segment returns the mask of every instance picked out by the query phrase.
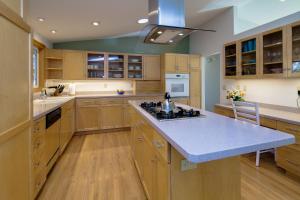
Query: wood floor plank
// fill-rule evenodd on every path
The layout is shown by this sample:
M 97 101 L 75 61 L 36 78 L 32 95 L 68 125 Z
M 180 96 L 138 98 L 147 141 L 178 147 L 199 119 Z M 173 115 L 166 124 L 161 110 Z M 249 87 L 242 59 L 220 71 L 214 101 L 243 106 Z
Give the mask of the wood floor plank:
M 75 136 L 49 176 L 47 181 L 38 199 L 41 200 L 147 200 L 144 193 L 131 157 L 129 142 L 128 138 L 129 132 L 118 132 L 114 133 L 107 133 L 79 136 Z M 255 168 L 255 156 L 244 156 L 241 158 L 242 192 L 242 200 L 296 200 L 300 199 L 300 180 L 287 176 L 283 171 L 276 167 L 272 157 L 263 155 L 261 162 L 261 167 Z

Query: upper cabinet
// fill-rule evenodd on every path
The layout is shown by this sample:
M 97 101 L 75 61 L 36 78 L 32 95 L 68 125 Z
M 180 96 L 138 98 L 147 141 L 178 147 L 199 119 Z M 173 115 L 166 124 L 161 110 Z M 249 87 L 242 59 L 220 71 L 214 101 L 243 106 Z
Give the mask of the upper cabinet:
M 105 57 L 106 57 L 104 53 L 90 52 L 88 52 L 87 55 L 87 61 L 86 59 L 87 65 L 87 79 L 103 79 L 106 77 L 105 68 Z
M 45 72 L 47 79 L 63 79 L 63 50 L 49 49 L 46 50 L 45 61 Z
M 141 55 L 128 55 L 127 70 L 127 79 L 133 79 L 142 80 L 143 78 L 143 73 L 144 67 L 143 56 Z
M 248 38 L 240 40 L 238 43 L 238 57 L 239 55 L 238 64 L 238 76 L 242 78 L 254 78 L 258 77 L 259 71 L 259 37 L 257 36 L 253 36 Z
M 224 78 L 230 78 L 291 78 L 300 77 L 300 21 L 295 23 L 294 23 L 261 33 L 258 35 L 251 36 L 240 40 L 225 44 L 223 49 L 224 63 Z
M 260 37 L 262 47 L 261 58 L 261 73 L 263 77 L 283 77 L 287 75 L 286 72 L 287 61 L 286 50 L 286 29 L 283 27 L 262 33 Z
M 287 35 L 288 41 L 287 39 L 287 44 L 288 50 L 287 48 L 288 58 L 288 76 L 291 77 L 300 77 L 300 22 L 298 22 L 287 26 Z
M 237 69 L 237 60 L 238 58 L 237 53 L 238 55 L 237 46 L 237 42 L 233 42 L 224 45 L 224 53 L 223 51 L 224 59 L 224 74 L 226 78 L 236 78 L 238 74 Z
M 183 54 L 165 54 L 163 57 L 165 73 L 189 73 L 189 55 Z
M 160 69 L 161 71 L 160 64 L 160 56 L 158 55 L 145 55 L 144 58 L 144 80 L 148 80 L 159 81 L 160 79 L 161 74 Z
M 81 51 L 77 51 L 65 50 L 63 53 L 63 79 L 68 80 L 82 80 L 86 78 L 85 62 L 86 58 L 86 53 Z
M 124 79 L 125 77 L 125 55 L 119 54 L 109 54 L 108 57 L 108 78 L 111 79 Z

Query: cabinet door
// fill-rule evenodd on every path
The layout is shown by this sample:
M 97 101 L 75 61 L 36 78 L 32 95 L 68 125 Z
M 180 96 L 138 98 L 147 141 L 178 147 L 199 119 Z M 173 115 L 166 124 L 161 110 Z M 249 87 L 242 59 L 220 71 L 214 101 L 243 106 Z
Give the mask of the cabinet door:
M 176 103 L 178 103 L 188 105 L 189 103 L 189 99 L 187 98 L 175 98 L 171 100 L 174 101 Z
M 300 77 L 300 22 L 296 22 L 298 23 L 291 24 L 287 26 L 287 46 L 288 64 L 288 77 Z
M 174 54 L 165 54 L 164 57 L 164 61 L 165 73 L 176 73 L 176 55 Z
M 76 121 L 77 131 L 84 131 L 97 130 L 100 128 L 99 123 L 99 110 L 97 105 L 88 105 L 86 106 L 78 106 L 76 112 Z
M 101 129 L 106 129 L 119 128 L 123 127 L 124 121 L 124 112 L 123 105 L 109 105 L 107 106 L 102 106 L 100 115 L 101 115 L 100 119 L 101 125 Z
M 154 200 L 153 185 L 154 187 L 154 179 L 155 161 L 155 156 L 154 151 L 152 146 L 149 142 L 145 140 L 144 145 L 143 158 L 143 162 L 142 166 L 143 170 L 143 177 L 145 188 L 146 194 L 148 198 L 149 199 Z
M 136 164 L 137 169 L 140 176 L 143 180 L 144 175 L 143 174 L 143 160 L 144 154 L 143 152 L 145 141 L 144 137 L 141 130 L 137 125 L 134 129 L 133 136 L 133 149 L 134 157 Z
M 170 190 L 169 189 L 169 166 L 167 162 L 159 156 L 157 155 L 155 160 L 154 175 L 153 194 L 153 199 L 158 200 L 165 200 L 169 199 Z
M 190 71 L 190 106 L 198 108 L 202 107 L 201 106 L 201 72 L 200 68 L 191 68 Z
M 188 73 L 189 71 L 189 56 L 187 55 L 180 54 L 176 55 L 176 69 L 177 73 Z
M 86 79 L 86 72 L 85 63 L 86 53 L 81 51 L 73 51 L 65 50 L 63 54 L 64 58 L 63 63 L 63 78 L 66 80 L 81 80 Z
M 69 141 L 70 137 L 72 134 L 72 127 L 71 129 L 72 123 L 72 115 L 71 111 L 68 111 L 62 116 L 61 121 L 60 138 L 60 146 L 61 152 L 63 152 Z
M 147 55 L 145 56 L 144 57 L 144 80 L 160 80 L 160 75 L 161 77 L 160 70 L 160 56 L 152 55 Z

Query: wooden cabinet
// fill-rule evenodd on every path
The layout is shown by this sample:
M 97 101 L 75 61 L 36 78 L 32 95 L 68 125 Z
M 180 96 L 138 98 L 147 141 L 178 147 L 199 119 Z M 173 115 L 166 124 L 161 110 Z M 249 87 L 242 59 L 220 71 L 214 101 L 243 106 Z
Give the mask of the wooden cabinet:
M 288 69 L 287 67 L 288 73 L 288 77 L 300 77 L 300 22 L 296 22 L 287 26 L 287 57 Z
M 201 108 L 201 87 L 202 83 L 201 74 L 201 64 L 200 56 L 196 55 L 191 55 L 189 59 L 190 65 L 190 92 L 189 105 L 196 108 Z
M 45 77 L 47 77 L 47 79 L 63 79 L 63 50 L 51 49 L 46 49 L 45 54 Z
M 86 52 L 80 51 L 63 50 L 63 79 L 68 80 L 82 80 L 86 79 L 86 67 L 85 69 Z
M 234 115 L 233 110 L 224 108 L 217 106 L 214 107 L 214 112 L 220 115 L 226 116 L 227 117 L 234 118 Z
M 165 73 L 189 73 L 189 55 L 185 54 L 167 54 L 163 55 L 163 61 L 164 69 Z
M 74 131 L 74 125 L 75 125 L 74 121 L 75 117 L 74 100 L 72 100 L 64 105 L 63 104 L 62 111 L 61 123 L 60 134 L 60 154 L 61 152 L 62 154 L 73 135 Z
M 159 81 L 161 76 L 160 58 L 160 56 L 156 55 L 145 55 L 144 58 L 144 80 L 148 80 Z
M 31 117 L 32 92 L 30 87 L 32 83 L 31 76 L 32 76 L 30 63 L 31 51 L 31 32 L 30 27 L 21 19 L 19 10 L 22 6 L 19 1 L 13 0 L 5 0 L 6 5 L 0 0 L 0 53 L 0 72 L 1 76 L 0 81 L 0 90 L 1 98 L 0 109 L 2 114 L 0 116 L 0 193 L 0 199 L 15 199 L 30 200 L 30 144 L 31 126 L 32 122 Z
M 35 198 L 42 187 L 46 180 L 46 166 L 47 164 L 45 158 L 45 142 L 46 122 L 45 117 L 43 117 L 33 122 L 32 138 L 31 155 L 32 153 L 31 164 L 31 187 L 32 191 L 31 191 L 34 198 Z
M 237 66 L 238 62 L 238 53 L 237 42 L 232 42 L 224 45 L 223 49 L 223 53 L 224 59 L 223 57 L 224 65 L 224 77 L 227 79 L 232 78 L 236 78 L 238 74 L 238 70 Z
M 185 105 L 189 105 L 189 99 L 187 98 L 172 98 L 171 100 L 176 103 L 185 104 Z
M 260 35 L 261 48 L 260 57 L 261 73 L 263 77 L 277 77 L 281 78 L 283 77 L 287 77 L 287 63 L 286 40 L 286 31 L 285 27 L 282 27 L 275 29 L 265 32 Z
M 238 48 L 238 57 L 239 55 L 238 64 L 238 76 L 241 78 L 256 78 L 259 76 L 260 72 L 260 67 L 259 69 L 260 63 L 260 42 L 258 34 L 257 36 L 253 36 L 246 38 L 243 39 L 239 41 L 237 46 Z
M 119 128 L 123 127 L 124 119 L 124 109 L 122 104 L 118 105 L 105 105 L 101 106 L 100 116 L 101 129 L 108 129 Z
M 95 52 L 88 52 L 87 55 L 87 79 L 96 79 L 100 80 L 106 78 L 107 76 L 107 75 L 106 68 L 107 70 L 106 64 L 106 60 L 107 56 L 105 53 Z
M 94 100 L 84 99 L 78 99 L 76 105 L 76 130 L 79 131 L 84 131 L 99 130 L 100 128 L 100 123 L 99 119 L 100 113 L 99 107 Z
M 127 55 L 127 79 L 139 80 L 143 80 L 144 72 L 144 60 L 142 55 Z
M 169 170 L 169 165 L 167 161 L 162 158 L 158 155 L 155 155 L 154 166 L 153 183 L 154 181 L 153 188 L 153 199 L 158 200 L 165 200 L 170 199 L 169 188 L 170 187 L 169 178 L 170 171 Z
M 108 61 L 107 59 L 108 65 L 108 78 L 111 79 L 125 79 L 125 55 L 123 54 L 108 54 Z

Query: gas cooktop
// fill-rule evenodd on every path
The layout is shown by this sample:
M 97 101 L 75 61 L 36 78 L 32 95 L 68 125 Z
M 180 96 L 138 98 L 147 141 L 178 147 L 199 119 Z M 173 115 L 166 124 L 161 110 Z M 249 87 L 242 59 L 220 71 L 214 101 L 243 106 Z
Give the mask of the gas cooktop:
M 158 120 L 161 121 L 172 120 L 193 118 L 206 117 L 199 112 L 201 111 L 190 109 L 191 110 L 184 109 L 181 107 L 175 107 L 177 108 L 170 112 L 166 112 L 161 109 L 162 103 L 163 102 L 145 102 L 140 105 L 145 111 L 146 111 Z

